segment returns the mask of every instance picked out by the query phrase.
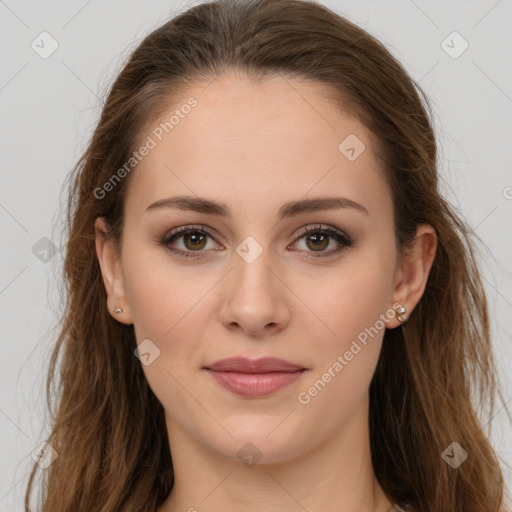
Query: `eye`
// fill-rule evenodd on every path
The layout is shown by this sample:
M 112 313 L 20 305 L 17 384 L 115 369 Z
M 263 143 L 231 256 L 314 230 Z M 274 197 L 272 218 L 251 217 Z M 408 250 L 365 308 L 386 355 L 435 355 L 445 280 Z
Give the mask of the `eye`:
M 352 239 L 345 233 L 340 230 L 329 226 L 316 225 L 314 226 L 308 226 L 300 230 L 298 242 L 304 239 L 306 249 L 306 252 L 315 253 L 318 254 L 312 254 L 313 257 L 324 257 L 333 255 L 338 253 L 346 248 L 351 247 L 353 243 Z M 340 247 L 327 251 L 325 250 L 331 245 L 332 238 Z
M 294 244 L 298 244 L 303 238 L 305 242 L 305 252 L 313 253 L 311 257 L 324 257 L 333 255 L 353 245 L 352 239 L 342 231 L 329 226 L 322 226 L 321 224 L 302 228 L 298 234 L 298 238 Z M 211 250 L 219 250 L 208 246 L 207 248 L 208 238 L 214 240 L 214 235 L 204 228 L 204 226 L 184 226 L 176 229 L 165 235 L 160 242 L 163 245 L 170 251 L 184 257 L 199 257 L 205 255 L 206 251 Z M 337 248 L 326 251 L 333 239 L 338 244 Z
M 197 257 L 202 255 L 200 254 L 193 254 L 194 252 L 199 253 L 204 252 L 203 250 L 213 249 L 207 247 L 207 238 L 209 237 L 213 240 L 213 235 L 202 227 L 184 226 L 174 230 L 166 235 L 161 241 L 162 244 L 172 252 L 176 253 L 181 256 L 188 257 Z M 173 244 L 180 245 L 175 243 L 181 240 L 181 248 L 173 247 Z

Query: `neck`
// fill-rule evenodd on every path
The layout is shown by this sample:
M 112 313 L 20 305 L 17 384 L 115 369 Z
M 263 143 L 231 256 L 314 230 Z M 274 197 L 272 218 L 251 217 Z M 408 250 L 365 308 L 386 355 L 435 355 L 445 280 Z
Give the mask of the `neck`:
M 175 475 L 173 490 L 158 512 L 192 512 L 204 510 L 211 512 L 237 512 L 241 510 L 248 512 L 274 511 L 285 512 L 295 512 L 301 509 L 309 511 L 318 510 L 352 512 L 388 512 L 393 505 L 386 497 L 374 475 L 371 459 L 366 403 L 364 407 L 348 420 L 344 428 L 316 446 L 314 450 L 292 457 L 287 457 L 284 462 L 269 464 L 256 464 L 251 467 L 226 457 L 202 444 L 168 420 L 168 430 Z

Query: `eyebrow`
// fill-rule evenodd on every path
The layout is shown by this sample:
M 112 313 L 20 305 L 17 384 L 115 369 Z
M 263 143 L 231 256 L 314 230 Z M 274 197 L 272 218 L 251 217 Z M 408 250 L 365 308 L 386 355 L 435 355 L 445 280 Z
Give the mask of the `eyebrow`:
M 325 210 L 331 210 L 345 208 L 352 208 L 369 216 L 368 210 L 362 205 L 350 199 L 336 196 L 322 197 L 292 201 L 284 204 L 278 211 L 278 217 L 280 220 L 297 216 L 304 213 L 310 213 Z M 178 197 L 167 198 L 159 200 L 153 203 L 146 208 L 146 212 L 162 208 L 171 208 L 230 218 L 232 215 L 230 208 L 225 204 L 204 198 L 191 196 L 176 196 Z

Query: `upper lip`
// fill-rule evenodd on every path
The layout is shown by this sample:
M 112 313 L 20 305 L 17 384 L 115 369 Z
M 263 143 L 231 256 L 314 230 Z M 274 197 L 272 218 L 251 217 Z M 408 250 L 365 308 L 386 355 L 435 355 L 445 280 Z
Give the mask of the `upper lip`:
M 306 369 L 302 367 L 281 359 L 273 357 L 265 357 L 254 360 L 242 357 L 232 357 L 217 361 L 214 363 L 205 367 L 207 369 L 215 371 L 227 371 L 243 373 L 258 373 L 281 372 L 292 372 Z

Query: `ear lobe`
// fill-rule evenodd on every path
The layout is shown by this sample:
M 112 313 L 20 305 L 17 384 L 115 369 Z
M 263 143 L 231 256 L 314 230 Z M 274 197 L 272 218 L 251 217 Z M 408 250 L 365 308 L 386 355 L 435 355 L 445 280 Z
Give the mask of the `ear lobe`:
M 430 224 L 418 224 L 416 234 L 412 247 L 405 252 L 397 271 L 398 280 L 393 293 L 394 300 L 406 308 L 408 318 L 423 295 L 426 285 L 435 257 L 437 246 L 437 238 L 435 230 Z
M 119 255 L 113 243 L 108 237 L 108 223 L 104 217 L 97 217 L 95 224 L 95 240 L 96 252 L 102 275 L 103 282 L 107 293 L 107 308 L 112 317 L 123 323 L 128 324 L 132 323 L 131 316 L 126 305 L 126 300 L 124 283 Z M 122 308 L 122 313 L 115 313 L 116 308 Z

